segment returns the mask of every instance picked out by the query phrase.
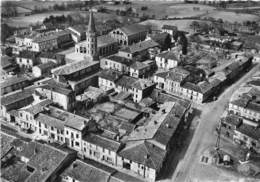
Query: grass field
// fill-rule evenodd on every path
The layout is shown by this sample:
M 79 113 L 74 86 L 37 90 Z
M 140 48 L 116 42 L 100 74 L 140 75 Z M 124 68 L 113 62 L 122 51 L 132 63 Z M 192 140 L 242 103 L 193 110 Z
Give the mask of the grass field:
M 88 18 L 88 12 L 82 11 L 54 11 L 52 12 L 35 14 L 28 16 L 16 17 L 8 18 L 4 18 L 3 17 L 2 22 L 6 23 L 10 26 L 19 27 L 25 27 L 31 25 L 29 24 L 34 24 L 38 22 L 41 23 L 45 18 L 51 16 L 49 15 L 57 16 L 64 15 L 66 16 L 70 14 L 73 17 L 75 17 L 79 15 L 85 18 Z M 126 22 L 130 19 L 136 21 L 137 21 L 137 18 L 130 18 L 122 16 L 118 16 L 114 14 L 98 13 L 94 13 L 95 20 L 98 22 L 103 22 L 107 20 L 115 19 L 119 21 L 120 22 Z
M 195 21 L 191 19 L 192 20 L 147 20 L 143 22 L 139 23 L 145 25 L 151 25 L 152 29 L 155 30 L 161 30 L 161 29 L 164 24 L 177 26 L 179 30 L 185 31 L 188 32 L 191 30 L 190 25 L 192 21 Z M 196 21 L 198 21 L 197 19 Z
M 45 18 L 50 16 L 51 15 L 55 16 L 62 15 L 67 15 L 71 13 L 70 11 L 59 11 L 61 12 L 55 11 L 57 12 L 51 12 L 45 13 L 35 14 L 28 16 L 15 17 L 9 18 L 4 18 L 3 17 L 2 22 L 6 23 L 11 26 L 18 27 L 25 27 L 38 22 L 42 22 Z
M 233 22 L 238 21 L 236 22 L 251 21 L 259 21 L 260 19 L 260 17 L 256 15 L 243 13 L 239 13 L 223 11 L 214 11 L 202 17 L 212 17 L 216 19 L 220 19 L 219 18 L 223 19 L 223 21 L 228 21 Z
M 101 5 L 111 10 L 122 9 L 126 7 L 132 7 L 138 14 L 142 16 L 143 14 L 151 16 L 151 15 L 155 15 L 157 20 L 166 16 L 171 17 L 189 17 L 193 16 L 202 15 L 207 12 L 211 12 L 214 8 L 210 6 L 194 4 L 181 4 L 177 1 L 153 1 L 149 2 L 139 1 L 133 1 L 131 6 L 129 5 Z M 144 11 L 140 10 L 142 6 L 146 6 L 148 9 Z M 193 7 L 199 8 L 199 10 L 194 10 Z
M 215 8 L 210 6 L 194 4 L 178 4 L 176 5 L 172 5 L 174 6 L 167 7 L 166 11 L 168 15 L 169 18 L 177 18 L 188 17 L 204 15 L 204 14 L 212 12 Z

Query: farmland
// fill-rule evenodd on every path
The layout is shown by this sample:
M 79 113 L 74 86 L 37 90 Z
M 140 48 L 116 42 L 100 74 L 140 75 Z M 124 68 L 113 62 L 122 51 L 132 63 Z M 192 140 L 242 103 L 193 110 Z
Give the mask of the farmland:
M 240 23 L 244 21 L 258 21 L 260 20 L 259 16 L 253 15 L 254 14 L 238 13 L 226 11 L 214 11 L 202 17 L 212 17 L 216 19 L 220 19 L 219 18 L 223 19 L 223 21 L 237 22 L 241 22 Z

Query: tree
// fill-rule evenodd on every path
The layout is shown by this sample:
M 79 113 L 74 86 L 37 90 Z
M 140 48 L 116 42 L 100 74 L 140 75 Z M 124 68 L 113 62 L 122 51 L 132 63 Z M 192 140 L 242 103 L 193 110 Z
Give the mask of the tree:
M 190 25 L 190 26 L 193 30 L 195 32 L 200 26 L 199 22 L 197 21 L 192 21 Z
M 4 43 L 5 43 L 6 39 L 12 35 L 13 35 L 13 34 L 15 30 L 15 28 L 11 27 L 4 23 L 2 24 L 1 25 L 1 42 Z
M 171 38 L 170 34 L 168 34 L 165 39 L 164 50 L 166 50 L 170 48 L 171 48 Z

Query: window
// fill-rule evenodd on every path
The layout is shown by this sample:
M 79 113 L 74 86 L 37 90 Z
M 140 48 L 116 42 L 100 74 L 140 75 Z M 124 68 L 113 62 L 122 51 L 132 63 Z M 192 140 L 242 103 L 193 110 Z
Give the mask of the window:
M 39 122 L 39 127 L 41 127 L 41 122 Z
M 27 59 L 27 64 L 29 64 L 29 59 Z
M 45 128 L 47 128 L 47 124 L 45 124 Z
M 20 113 L 20 117 L 23 117 L 23 115 L 24 114 Z
M 75 145 L 78 146 L 79 146 L 79 142 L 75 142 Z
M 67 132 L 66 130 L 67 136 L 69 134 L 68 130 Z
M 80 135 L 76 134 L 76 138 L 79 138 L 79 136 Z
M 51 128 L 52 132 L 54 129 L 54 127 L 52 125 Z

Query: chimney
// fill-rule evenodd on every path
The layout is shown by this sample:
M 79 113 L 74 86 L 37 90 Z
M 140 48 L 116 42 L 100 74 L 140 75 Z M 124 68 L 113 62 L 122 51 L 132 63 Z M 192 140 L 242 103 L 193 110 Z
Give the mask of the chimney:
M 120 140 L 120 136 L 118 134 L 116 137 L 116 141 L 119 141 Z

